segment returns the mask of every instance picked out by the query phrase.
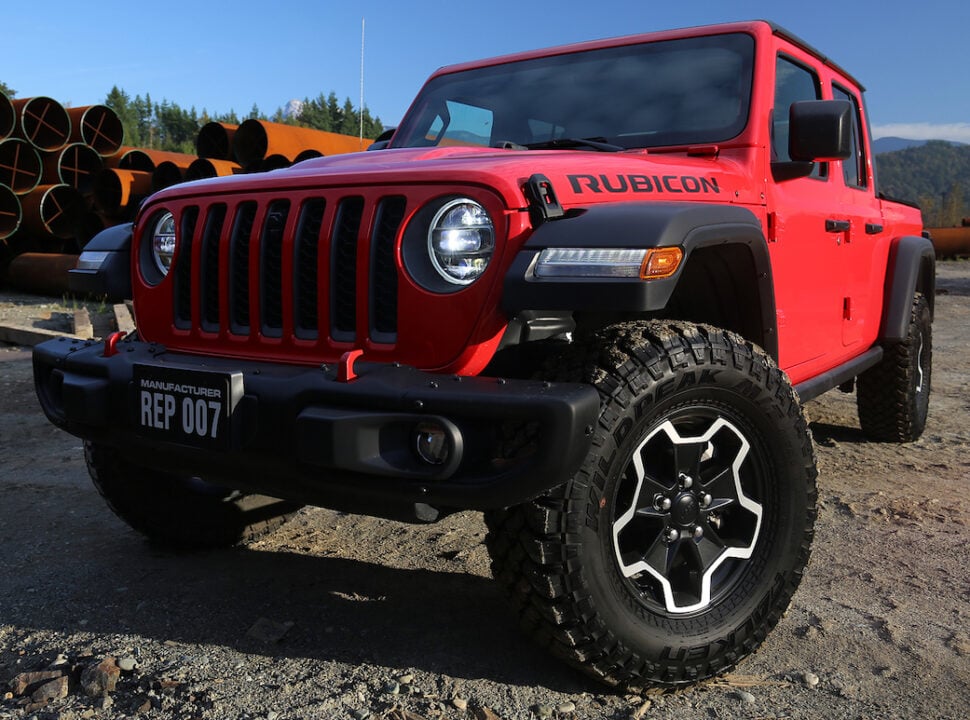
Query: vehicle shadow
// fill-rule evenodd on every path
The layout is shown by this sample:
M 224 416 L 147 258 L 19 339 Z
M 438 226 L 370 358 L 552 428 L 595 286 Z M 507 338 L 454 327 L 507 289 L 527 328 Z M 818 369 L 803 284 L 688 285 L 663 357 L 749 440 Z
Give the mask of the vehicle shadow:
M 72 491 L 73 497 L 44 503 L 44 521 L 38 524 L 22 502 L 8 502 L 27 488 L 0 487 L 0 539 L 7 549 L 0 565 L 0 623 L 34 632 L 44 628 L 60 635 L 139 636 L 161 642 L 223 646 L 249 654 L 384 666 L 400 672 L 419 670 L 465 679 L 486 678 L 509 685 L 538 686 L 569 693 L 590 691 L 592 684 L 535 645 L 520 632 L 512 610 L 492 579 L 466 573 L 424 569 L 401 569 L 355 559 L 246 548 L 177 555 L 159 551 L 114 520 L 92 492 Z

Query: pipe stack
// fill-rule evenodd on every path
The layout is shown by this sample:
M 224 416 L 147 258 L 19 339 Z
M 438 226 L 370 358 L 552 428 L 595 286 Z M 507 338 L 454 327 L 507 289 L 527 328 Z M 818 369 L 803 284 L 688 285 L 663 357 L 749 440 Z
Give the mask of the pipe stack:
M 53 99 L 44 96 L 12 100 L 0 91 L 0 287 L 9 265 L 9 274 L 18 273 L 17 280 L 43 275 L 59 264 L 33 260 L 40 253 L 78 253 L 88 240 L 107 226 L 131 220 L 147 195 L 178 183 L 212 177 L 277 169 L 312 158 L 367 149 L 371 140 L 271 122 L 248 120 L 239 125 L 213 122 L 203 125 L 196 138 L 196 155 L 123 146 L 123 125 L 114 110 L 101 104 L 68 109 Z M 19 254 L 23 261 L 10 263 Z
M 118 152 L 123 132 L 120 120 L 110 108 L 100 105 L 67 109 L 55 100 L 43 96 L 12 100 L 0 93 L 0 239 L 8 249 L 14 247 L 21 251 L 59 251 L 78 252 L 93 234 L 104 227 L 104 221 L 91 217 L 96 178 L 102 170 L 105 156 Z

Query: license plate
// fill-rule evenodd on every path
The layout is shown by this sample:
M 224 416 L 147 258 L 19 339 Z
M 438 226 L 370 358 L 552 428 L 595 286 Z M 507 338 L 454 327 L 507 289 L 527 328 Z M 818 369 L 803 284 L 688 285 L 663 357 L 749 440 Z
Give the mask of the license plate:
M 135 425 L 143 436 L 204 449 L 228 449 L 232 435 L 230 425 L 235 404 L 241 396 L 242 376 L 238 374 L 201 371 L 190 369 L 139 365 L 133 367 Z

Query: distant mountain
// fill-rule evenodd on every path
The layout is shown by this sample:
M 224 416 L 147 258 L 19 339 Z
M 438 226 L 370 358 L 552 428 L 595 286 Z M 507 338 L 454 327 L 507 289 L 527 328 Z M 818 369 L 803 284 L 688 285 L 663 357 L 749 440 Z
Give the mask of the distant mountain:
M 913 147 L 919 147 L 925 145 L 927 141 L 923 140 L 914 140 L 889 136 L 891 137 L 884 137 L 874 140 L 873 145 L 873 150 L 876 155 L 888 152 L 893 152 Z
M 894 151 L 877 154 L 875 158 L 879 191 L 888 196 L 923 206 L 925 224 L 932 226 L 958 225 L 961 218 L 970 216 L 970 145 L 940 141 L 928 141 L 921 144 Z
M 940 140 L 916 140 L 889 136 L 874 140 L 873 145 L 874 154 L 878 155 L 883 153 L 892 152 L 917 147 L 921 147 L 925 145 L 929 142 L 940 142 L 949 144 L 958 147 L 965 144 L 959 142 Z

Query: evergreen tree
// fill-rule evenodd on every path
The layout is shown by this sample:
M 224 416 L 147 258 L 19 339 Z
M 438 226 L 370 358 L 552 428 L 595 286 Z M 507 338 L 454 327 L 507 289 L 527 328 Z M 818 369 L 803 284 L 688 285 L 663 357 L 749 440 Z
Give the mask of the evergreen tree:
M 234 110 L 210 116 L 204 108 L 200 116 L 195 108 L 183 109 L 176 103 L 165 99 L 155 104 L 147 92 L 144 98 L 137 94 L 133 99 L 123 90 L 114 85 L 103 103 L 116 112 L 124 128 L 124 141 L 125 145 L 189 153 L 194 153 L 196 137 L 202 126 L 212 120 L 229 124 L 240 125 L 240 119 Z M 361 116 L 365 138 L 374 138 L 384 130 L 380 119 L 372 117 L 367 108 L 360 114 L 348 97 L 342 107 L 333 91 L 326 95 L 320 93 L 315 99 L 306 98 L 299 116 L 285 117 L 281 107 L 273 114 L 273 121 L 356 136 L 360 131 Z M 268 120 L 254 103 L 246 118 Z
M 16 96 L 16 91 L 11 88 L 4 82 L 0 81 L 0 92 L 12 99 Z

